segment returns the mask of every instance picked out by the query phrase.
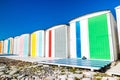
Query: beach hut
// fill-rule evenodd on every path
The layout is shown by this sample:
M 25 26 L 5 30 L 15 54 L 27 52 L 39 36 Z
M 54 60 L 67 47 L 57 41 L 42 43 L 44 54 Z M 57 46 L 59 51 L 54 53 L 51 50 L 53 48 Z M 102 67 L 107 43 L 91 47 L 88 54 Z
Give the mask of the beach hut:
M 0 54 L 3 54 L 3 41 L 0 41 Z
M 4 41 L 3 51 L 4 49 L 3 53 L 5 54 L 8 54 L 8 40 L 6 38 Z
M 44 43 L 45 39 L 44 38 L 44 30 L 40 30 L 33 32 L 31 35 L 31 50 L 30 48 L 31 52 L 31 57 L 44 57 Z
M 30 46 L 30 34 L 21 34 L 23 35 L 19 36 L 18 43 L 19 48 L 18 51 L 19 56 L 24 57 L 28 57 L 29 56 L 29 52 L 30 48 L 29 50 Z
M 119 46 L 119 54 L 120 52 L 120 6 L 116 6 L 118 7 L 115 7 L 116 14 L 117 24 L 117 28 L 118 32 L 117 30 L 118 34 Z
M 13 54 L 13 38 L 11 37 L 6 40 L 8 40 L 8 44 L 6 45 L 8 45 L 7 52 L 9 54 Z
M 13 54 L 17 54 L 18 56 L 18 48 L 19 50 L 18 42 L 19 36 L 15 36 L 17 37 L 14 37 L 14 43 L 13 50 Z
M 70 21 L 69 23 L 70 25 L 70 57 L 73 58 L 93 59 L 104 60 L 108 60 L 113 61 L 117 59 L 117 55 L 118 51 L 117 46 L 117 41 L 116 28 L 116 24 L 115 20 L 113 16 L 109 10 L 104 10 L 106 11 L 101 11 L 89 14 L 82 16 Z
M 46 38 L 46 42 L 45 40 L 46 48 L 45 46 L 46 50 L 45 55 L 47 57 L 62 58 L 67 58 L 68 56 L 68 26 L 66 25 L 56 25 L 58 26 L 54 26 L 50 28 L 45 31 L 46 33 L 45 32 Z

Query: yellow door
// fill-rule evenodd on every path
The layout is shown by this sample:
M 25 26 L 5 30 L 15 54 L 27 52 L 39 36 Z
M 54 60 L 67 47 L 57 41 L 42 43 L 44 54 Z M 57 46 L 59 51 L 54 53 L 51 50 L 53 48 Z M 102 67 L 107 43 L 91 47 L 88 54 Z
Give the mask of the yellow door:
M 36 57 L 36 33 L 32 33 L 31 36 L 31 57 Z

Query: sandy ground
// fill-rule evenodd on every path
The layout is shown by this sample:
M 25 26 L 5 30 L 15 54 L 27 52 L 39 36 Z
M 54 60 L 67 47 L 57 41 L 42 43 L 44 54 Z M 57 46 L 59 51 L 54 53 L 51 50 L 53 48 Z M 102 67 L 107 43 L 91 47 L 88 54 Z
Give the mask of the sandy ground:
M 12 59 L 24 61 L 31 62 L 38 62 L 47 60 L 60 59 L 58 58 L 46 58 L 38 57 L 34 58 L 30 57 L 25 57 L 11 56 L 0 56 L 0 57 L 4 57 Z M 105 72 L 108 74 L 111 75 L 119 75 L 120 77 L 120 62 L 117 62 L 117 64 L 113 66 Z
M 116 62 L 118 63 L 116 64 L 106 71 L 107 74 L 112 75 L 119 75 L 120 77 L 120 62 Z
M 31 57 L 25 57 L 13 56 L 0 56 L 0 57 L 4 57 L 12 59 L 24 61 L 31 62 L 38 62 L 47 60 L 60 59 L 58 58 L 49 58 L 37 57 L 33 58 Z

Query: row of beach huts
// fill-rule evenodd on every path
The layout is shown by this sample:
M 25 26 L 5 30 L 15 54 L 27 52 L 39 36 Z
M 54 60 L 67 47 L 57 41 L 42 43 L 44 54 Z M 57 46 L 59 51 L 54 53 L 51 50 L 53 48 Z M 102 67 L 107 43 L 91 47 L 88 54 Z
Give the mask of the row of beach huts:
M 58 25 L 54 26 L 46 30 L 39 30 L 29 34 L 23 34 L 19 36 L 7 38 L 8 39 L 2 40 L 0 42 L 0 54 L 15 54 L 22 57 L 40 57 L 59 58 L 83 58 L 101 60 L 105 60 L 114 61 L 118 59 L 118 55 L 120 52 L 119 45 L 120 47 L 120 6 L 119 6 L 115 8 L 116 12 L 117 20 L 117 24 L 110 10 L 107 10 L 96 12 L 79 17 L 70 21 L 68 26 L 67 24 Z

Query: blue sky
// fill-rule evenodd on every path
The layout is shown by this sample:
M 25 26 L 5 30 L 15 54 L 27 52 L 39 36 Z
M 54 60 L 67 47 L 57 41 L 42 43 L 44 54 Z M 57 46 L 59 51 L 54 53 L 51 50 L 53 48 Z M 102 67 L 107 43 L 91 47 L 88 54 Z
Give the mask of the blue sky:
M 110 9 L 114 16 L 115 17 L 116 17 L 114 8 L 119 5 L 120 5 L 120 0 L 0 0 L 0 39 L 6 39 L 6 38 L 18 36 L 25 33 L 31 33 L 37 30 L 45 30 L 53 26 L 60 24 L 68 24 L 69 21 L 80 16 L 94 12 L 102 10 Z

